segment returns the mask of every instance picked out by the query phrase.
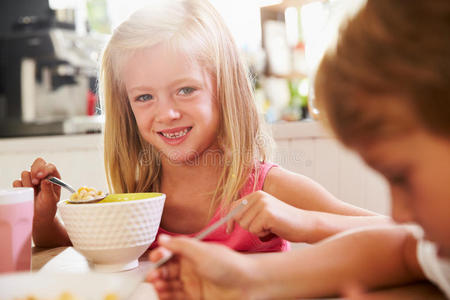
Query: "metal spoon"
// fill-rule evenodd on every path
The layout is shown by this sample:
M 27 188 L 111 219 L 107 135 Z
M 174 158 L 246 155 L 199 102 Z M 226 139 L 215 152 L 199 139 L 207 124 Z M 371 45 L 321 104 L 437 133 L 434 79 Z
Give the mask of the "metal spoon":
M 66 189 L 73 194 L 74 193 L 76 193 L 76 191 L 73 187 L 68 184 L 64 182 L 60 179 L 55 177 L 50 177 L 46 179 L 54 184 L 62 187 Z M 70 200 L 69 198 L 68 202 L 74 204 L 94 203 L 101 201 L 109 194 L 103 194 L 103 195 L 93 199 L 85 200 Z
M 237 206 L 232 210 L 228 212 L 228 214 L 221 219 L 216 222 L 206 229 L 195 236 L 194 235 L 194 239 L 201 240 L 202 240 L 206 237 L 212 232 L 232 218 L 235 215 L 243 209 L 248 203 L 248 202 L 245 198 L 244 200 L 240 202 L 238 206 Z M 156 269 L 164 264 L 172 258 L 173 254 L 171 252 L 170 254 L 162 258 L 150 266 L 148 271 L 155 269 Z
M 156 262 L 151 262 L 141 267 L 136 278 L 134 283 L 127 286 L 127 290 L 125 293 L 129 296 L 124 299 L 129 299 L 134 293 L 138 286 L 143 282 L 150 271 L 156 269 L 161 266 L 167 262 L 174 256 L 170 253 L 163 257 Z M 248 202 L 245 198 L 235 208 L 228 212 L 228 214 L 195 236 L 194 235 L 194 239 L 202 240 L 215 230 L 225 223 L 244 208 L 248 203 Z

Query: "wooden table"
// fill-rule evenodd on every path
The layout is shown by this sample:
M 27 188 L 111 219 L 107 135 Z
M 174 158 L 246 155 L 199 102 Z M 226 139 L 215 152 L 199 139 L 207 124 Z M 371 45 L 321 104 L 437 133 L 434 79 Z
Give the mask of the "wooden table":
M 33 247 L 32 252 L 32 265 L 31 267 L 33 272 L 61 272 L 82 273 L 86 273 L 90 271 L 89 265 L 86 259 L 72 247 L 43 248 Z M 156 293 L 151 284 L 143 282 L 138 287 L 131 300 L 157 300 L 158 298 Z M 135 273 L 140 271 L 140 267 L 148 263 L 146 255 L 143 255 L 140 260 L 139 267 L 132 270 L 121 272 L 122 273 Z
M 70 247 L 62 247 L 52 248 L 46 249 L 48 248 L 43 248 L 33 247 L 32 250 L 32 263 L 31 267 L 34 272 L 38 271 L 47 263 L 52 259 L 65 250 Z
M 85 258 L 72 247 L 62 247 L 47 249 L 34 247 L 32 253 L 32 270 L 40 272 L 55 272 L 59 271 L 66 272 L 89 272 L 89 265 Z M 435 287 L 428 283 L 418 283 L 414 284 L 377 291 L 367 295 L 367 299 L 411 299 L 411 295 L 416 296 L 416 299 L 445 299 L 444 295 Z M 132 300 L 157 300 L 158 298 L 151 284 L 147 283 L 142 283 L 139 287 L 134 295 Z M 147 263 L 147 256 L 143 255 L 140 260 L 140 266 Z M 139 271 L 139 266 L 136 270 L 124 271 L 130 273 Z

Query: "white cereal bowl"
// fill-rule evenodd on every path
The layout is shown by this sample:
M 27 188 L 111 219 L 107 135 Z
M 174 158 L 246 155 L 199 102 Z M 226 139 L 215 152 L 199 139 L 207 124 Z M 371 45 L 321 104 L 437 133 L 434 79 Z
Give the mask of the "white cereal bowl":
M 71 204 L 66 201 L 60 201 L 57 206 L 71 241 L 75 249 L 85 256 L 96 271 L 107 272 L 114 272 L 128 270 L 138 266 L 138 258 L 142 255 L 155 239 L 159 227 L 165 200 L 165 194 L 155 193 L 129 193 L 127 194 L 113 194 L 109 195 L 99 203 Z

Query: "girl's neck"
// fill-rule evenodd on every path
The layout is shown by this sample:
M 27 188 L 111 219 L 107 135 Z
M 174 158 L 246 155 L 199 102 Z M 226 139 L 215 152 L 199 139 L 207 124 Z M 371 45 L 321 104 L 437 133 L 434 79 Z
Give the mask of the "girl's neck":
M 218 155 L 215 160 L 211 158 L 205 159 L 201 159 L 182 164 L 176 164 L 163 158 L 162 163 L 161 192 L 166 194 L 166 199 L 165 206 L 161 223 L 161 227 L 169 231 L 181 233 L 191 233 L 196 232 L 203 228 L 209 221 L 209 215 L 211 207 L 211 198 L 217 186 L 224 164 L 222 158 Z M 189 218 L 185 218 L 186 215 L 192 216 Z
M 208 157 L 202 156 L 185 163 L 176 163 L 163 158 L 162 163 L 162 182 L 171 183 L 194 182 L 208 178 L 212 181 L 216 180 L 220 174 L 223 168 L 223 153 L 216 153 Z

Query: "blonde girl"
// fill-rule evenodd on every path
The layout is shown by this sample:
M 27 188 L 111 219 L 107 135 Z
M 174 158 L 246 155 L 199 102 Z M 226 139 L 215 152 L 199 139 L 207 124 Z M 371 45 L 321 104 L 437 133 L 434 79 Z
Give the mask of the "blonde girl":
M 316 183 L 306 177 L 291 173 L 268 162 L 271 142 L 263 128 L 255 105 L 247 71 L 236 46 L 221 17 L 207 1 L 195 0 L 173 0 L 169 1 L 151 1 L 147 7 L 139 10 L 116 28 L 103 54 L 99 82 L 105 114 L 105 165 L 110 191 L 117 193 L 159 191 L 167 195 L 159 232 L 172 235 L 183 234 L 191 236 L 208 226 L 239 201 L 246 198 L 250 205 L 232 221 L 207 237 L 207 241 L 217 242 L 239 251 L 250 252 L 282 251 L 288 249 L 287 240 L 312 243 L 342 230 L 367 224 L 385 223 L 387 219 L 338 200 Z M 33 231 L 36 245 L 70 243 L 62 227 L 54 218 L 53 204 L 59 195 L 38 193 L 36 218 L 43 220 Z M 51 174 L 58 175 L 54 166 L 39 158 L 15 185 L 42 187 L 39 191 L 48 192 L 47 183 L 42 179 Z

